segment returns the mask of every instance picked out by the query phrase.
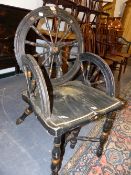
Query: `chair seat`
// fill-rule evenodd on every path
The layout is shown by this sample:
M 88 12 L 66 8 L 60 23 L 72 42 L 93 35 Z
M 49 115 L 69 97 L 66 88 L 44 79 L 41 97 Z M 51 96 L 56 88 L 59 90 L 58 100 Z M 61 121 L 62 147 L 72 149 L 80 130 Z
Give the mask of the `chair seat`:
M 115 55 L 111 54 L 113 55 L 107 54 L 106 53 L 105 58 L 108 59 L 115 61 L 119 63 L 124 62 L 125 58 L 122 56 L 118 55 Z
M 67 131 L 71 128 L 74 128 L 88 123 L 100 116 L 108 113 L 118 108 L 123 104 L 119 100 L 113 97 L 111 97 L 100 91 L 96 89 L 83 84 L 82 82 L 78 81 L 72 81 L 67 83 L 60 86 L 55 87 L 53 91 L 53 103 L 52 112 L 51 116 L 50 116 L 45 119 L 45 116 L 40 112 L 40 108 L 39 107 L 35 108 L 35 102 L 33 103 L 28 99 L 27 101 L 27 98 L 26 91 L 23 92 L 23 98 L 26 102 L 31 103 L 35 112 L 38 117 L 38 118 L 45 128 L 47 128 L 48 132 L 53 135 L 61 135 Z
M 127 58 L 131 57 L 131 55 L 128 53 L 123 53 L 121 52 L 116 54 L 125 58 Z
M 113 61 L 110 59 L 104 59 L 104 60 L 109 66 L 113 65 Z

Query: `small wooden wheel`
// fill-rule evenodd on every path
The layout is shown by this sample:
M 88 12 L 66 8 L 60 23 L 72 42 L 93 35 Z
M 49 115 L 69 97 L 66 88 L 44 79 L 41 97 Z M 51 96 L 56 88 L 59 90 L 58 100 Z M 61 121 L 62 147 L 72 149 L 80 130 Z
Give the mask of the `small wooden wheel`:
M 105 61 L 100 57 L 98 55 L 91 53 L 88 52 L 81 54 L 81 62 L 82 60 L 81 68 L 84 80 L 84 84 L 85 83 L 88 85 L 98 89 L 102 91 L 111 96 L 114 96 L 115 94 L 115 87 L 114 78 L 112 73 L 109 67 Z
M 33 106 L 33 108 L 38 108 L 39 106 L 39 110 L 40 114 L 44 114 L 41 116 L 44 116 L 46 118 L 50 116 L 50 105 L 48 93 L 45 81 L 42 74 L 41 70 L 36 61 L 31 55 L 24 55 L 26 56 L 22 56 L 22 60 L 23 70 L 26 78 L 27 86 L 27 94 L 29 101 L 30 99 L 31 106 Z

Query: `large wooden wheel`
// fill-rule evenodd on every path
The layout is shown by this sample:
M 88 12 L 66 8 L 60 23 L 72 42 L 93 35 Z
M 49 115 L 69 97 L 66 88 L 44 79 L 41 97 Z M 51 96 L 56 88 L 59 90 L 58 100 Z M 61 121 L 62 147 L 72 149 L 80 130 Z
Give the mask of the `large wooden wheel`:
M 42 66 L 44 66 L 51 80 L 54 85 L 58 85 L 63 83 L 71 79 L 75 75 L 78 70 L 80 66 L 79 58 L 79 54 L 83 52 L 83 41 L 81 32 L 79 26 L 73 16 L 72 16 L 65 11 L 61 9 L 54 7 L 41 7 L 32 11 L 23 18 L 17 29 L 15 39 L 15 50 L 16 58 L 21 69 L 23 70 L 22 59 L 21 61 L 21 56 L 27 54 L 31 54 L 36 59 L 42 69 Z

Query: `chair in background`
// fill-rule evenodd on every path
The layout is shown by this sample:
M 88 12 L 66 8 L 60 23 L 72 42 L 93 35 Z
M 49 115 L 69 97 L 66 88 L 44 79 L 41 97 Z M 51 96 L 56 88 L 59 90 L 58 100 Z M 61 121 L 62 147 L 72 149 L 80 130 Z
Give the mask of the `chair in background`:
M 115 90 L 114 79 L 111 71 L 108 65 L 98 56 L 89 52 L 83 53 L 83 40 L 80 28 L 75 18 L 65 11 L 56 7 L 41 7 L 35 10 L 34 10 L 24 17 L 24 18 L 19 25 L 16 32 L 15 43 L 15 52 L 18 63 L 25 75 L 28 89 L 22 92 L 22 98 L 28 105 L 28 107 L 20 118 L 17 119 L 16 123 L 21 124 L 27 116 L 34 112 L 38 119 L 46 130 L 54 137 L 54 144 L 52 152 L 52 158 L 51 165 L 52 175 L 58 175 L 64 150 L 69 141 L 71 148 L 74 148 L 78 140 L 100 141 L 97 152 L 97 156 L 101 156 L 105 142 L 112 127 L 115 116 L 114 112 L 122 106 L 122 102 L 114 97 Z M 105 117 L 105 122 L 103 126 L 103 130 L 100 138 L 83 137 L 78 136 L 82 127 L 93 121 L 99 120 L 103 117 Z M 37 37 L 35 41 L 28 40 L 28 35 L 32 30 Z M 65 51 L 65 46 L 69 46 L 70 48 L 66 57 L 62 56 Z M 57 28 L 52 25 L 55 19 L 58 23 Z M 28 47 L 33 47 L 34 51 L 29 53 Z M 43 19 L 43 23 L 41 26 L 41 31 L 38 25 Z M 37 57 L 41 57 L 42 62 L 39 64 Z M 43 49 L 39 52 L 35 52 L 38 47 Z M 59 27 L 64 23 L 67 27 L 62 28 Z M 37 39 L 41 39 L 42 41 L 38 43 Z
M 107 40 L 108 32 L 106 22 L 107 18 L 102 19 L 100 20 L 101 22 L 97 24 L 97 27 L 95 32 L 96 34 L 96 41 L 95 39 L 96 43 L 96 52 L 99 56 L 103 58 L 110 67 L 111 69 L 113 65 L 113 61 L 111 59 L 107 59 L 106 57 L 108 44 L 107 45 Z
M 129 42 L 123 43 L 122 43 L 124 40 L 122 38 L 123 29 L 122 28 L 121 19 L 117 18 L 114 18 L 109 21 L 107 25 L 108 25 L 108 42 L 111 48 L 109 49 L 111 53 L 114 57 L 111 58 L 114 62 L 116 64 L 116 68 L 120 69 L 120 74 L 118 76 L 118 80 L 120 80 L 120 75 L 122 71 L 122 69 L 124 74 L 127 65 L 128 59 L 130 56 L 130 54 L 128 54 L 128 48 L 130 47 L 130 43 Z M 118 66 L 119 64 L 119 68 Z
M 62 9 L 67 11 L 76 18 L 81 28 L 84 40 L 84 50 L 87 51 L 94 53 L 96 52 L 95 43 L 95 34 L 94 29 L 95 29 L 101 15 L 104 16 L 109 16 L 109 14 L 105 13 L 102 8 L 102 3 L 101 1 L 93 0 L 86 1 L 82 0 L 66 0 L 68 1 L 60 0 L 43 0 L 43 6 L 45 6 L 51 4 L 52 4 L 58 7 L 62 8 Z
M 47 6 L 51 4 L 52 6 L 52 4 L 56 6 L 56 7 L 60 7 L 64 10 L 66 10 L 71 13 L 71 15 L 75 16 L 73 15 L 75 15 L 75 11 L 77 4 L 77 2 L 76 1 L 66 0 L 67 1 L 63 0 L 43 0 L 43 6 Z
M 126 44 L 122 44 L 122 42 L 120 42 L 121 35 L 122 31 L 122 27 L 120 22 L 118 19 L 113 21 L 111 20 L 113 19 L 110 19 L 106 21 L 105 24 L 100 24 L 96 31 L 97 33 L 96 40 L 97 50 L 98 54 L 104 58 L 108 62 L 112 62 L 111 65 L 113 65 L 112 68 L 114 70 L 118 70 L 118 80 L 120 80 L 121 74 L 123 68 L 123 72 L 125 72 L 126 67 L 128 59 L 131 56 L 127 53 L 125 53 L 122 51 L 123 46 L 127 46 L 127 51 L 130 44 L 128 41 Z
M 124 60 L 124 64 L 123 73 L 125 72 L 128 61 L 128 60 L 131 56 L 131 53 L 130 55 L 129 51 L 131 44 L 131 42 L 126 40 L 126 39 L 121 36 L 117 38 L 117 54 L 116 52 L 117 55 L 125 58 Z

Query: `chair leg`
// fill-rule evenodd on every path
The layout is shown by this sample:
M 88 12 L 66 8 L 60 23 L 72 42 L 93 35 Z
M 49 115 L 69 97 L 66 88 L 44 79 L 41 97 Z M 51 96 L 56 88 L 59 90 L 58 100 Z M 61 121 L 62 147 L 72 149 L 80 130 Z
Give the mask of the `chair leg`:
M 61 162 L 61 137 L 55 137 L 54 140 L 54 146 L 52 152 L 52 164 L 51 165 L 52 175 L 58 175 L 58 172 L 60 168 Z
M 112 128 L 115 117 L 115 113 L 114 112 L 109 114 L 108 114 L 105 122 L 103 127 L 103 131 L 100 137 L 100 146 L 99 144 L 96 154 L 99 158 L 101 156 L 104 148 L 104 146 L 108 138 L 108 136 L 110 133 L 111 128 Z
M 120 63 L 120 65 L 118 77 L 118 81 L 120 81 L 122 69 L 122 63 Z
M 15 66 L 15 73 L 18 74 L 20 73 L 20 69 L 17 63 Z
M 128 59 L 129 58 L 125 58 L 124 64 L 124 68 L 123 72 L 124 74 L 127 66 L 128 60 Z
M 70 146 L 73 150 L 77 142 L 77 137 L 79 133 L 81 128 L 80 127 L 76 129 L 71 132 L 71 133 L 73 136 L 73 138 L 69 141 L 71 142 Z
M 30 105 L 28 108 L 27 107 L 21 117 L 19 117 L 16 121 L 17 126 L 18 125 L 22 123 L 23 123 L 23 122 L 27 116 L 29 116 L 33 111 Z

